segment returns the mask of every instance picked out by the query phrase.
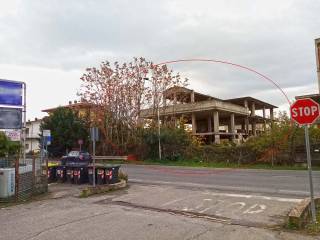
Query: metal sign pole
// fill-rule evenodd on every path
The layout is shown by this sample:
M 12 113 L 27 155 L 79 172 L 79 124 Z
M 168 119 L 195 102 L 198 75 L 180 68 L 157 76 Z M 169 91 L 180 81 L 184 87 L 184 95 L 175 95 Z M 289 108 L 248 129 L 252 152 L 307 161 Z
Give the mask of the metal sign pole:
M 159 99 L 158 101 L 158 105 L 157 109 L 158 108 L 157 112 L 158 118 L 158 143 L 159 155 L 159 159 L 162 160 L 161 144 L 161 130 L 160 119 L 159 104 Z
M 309 177 L 310 191 L 310 195 L 311 209 L 312 219 L 313 223 L 316 223 L 316 212 L 314 198 L 314 193 L 313 184 L 312 173 L 311 160 L 310 145 L 309 138 L 309 134 L 308 125 L 306 124 L 304 125 L 305 131 L 305 138 L 306 146 L 307 160 Z
M 41 166 L 43 162 L 43 158 L 44 150 L 43 152 L 44 146 L 44 137 L 42 132 L 41 143 L 40 158 L 40 162 Z
M 96 141 L 99 141 L 99 135 L 98 128 L 94 127 L 92 127 L 91 129 L 90 127 L 90 132 L 92 144 L 93 152 L 92 150 L 93 167 L 93 187 L 97 186 L 96 185 L 96 178 L 95 173 L 96 167 L 95 169 L 95 164 L 96 156 L 95 158 L 96 152 Z
M 95 178 L 95 146 L 96 142 L 94 139 L 93 144 L 93 186 L 94 188 L 96 184 L 95 181 L 96 181 Z
M 26 144 L 26 102 L 27 104 L 26 99 L 26 83 L 23 83 L 24 91 L 24 100 L 23 113 L 24 117 L 23 122 L 24 120 L 23 127 L 23 161 L 25 164 L 26 160 L 26 148 L 25 150 Z

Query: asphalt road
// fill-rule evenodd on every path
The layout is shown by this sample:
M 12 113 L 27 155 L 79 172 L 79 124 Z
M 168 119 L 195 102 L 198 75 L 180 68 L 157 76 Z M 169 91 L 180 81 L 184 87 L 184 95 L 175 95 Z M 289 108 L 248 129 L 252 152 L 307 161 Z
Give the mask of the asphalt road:
M 309 196 L 309 190 L 308 175 L 307 171 L 279 170 L 263 170 L 241 169 L 219 169 L 201 168 L 181 167 L 146 165 L 133 165 L 130 164 L 121 166 L 123 170 L 128 173 L 130 182 L 148 184 L 158 184 L 171 185 L 183 187 L 205 188 L 207 189 L 224 191 L 258 193 L 270 195 L 277 195 L 295 197 L 305 197 Z M 320 171 L 313 171 L 313 177 L 315 194 L 320 195 Z
M 121 239 L 125 240 L 129 239 L 136 240 L 164 239 L 209 240 L 213 239 L 220 240 L 297 240 L 303 240 L 320 239 L 319 237 L 302 235 L 296 232 L 284 231 L 279 227 L 272 226 L 282 224 L 285 213 L 294 202 L 290 199 L 283 199 L 275 197 L 267 198 L 260 196 L 219 193 L 215 191 L 200 189 L 196 190 L 182 189 L 171 186 L 165 186 L 132 184 L 127 188 L 122 190 L 94 196 L 87 198 L 78 198 L 80 190 L 86 186 L 63 184 L 53 184 L 49 187 L 50 193 L 46 199 L 0 209 L 0 240 L 43 240 L 78 239 L 84 240 Z

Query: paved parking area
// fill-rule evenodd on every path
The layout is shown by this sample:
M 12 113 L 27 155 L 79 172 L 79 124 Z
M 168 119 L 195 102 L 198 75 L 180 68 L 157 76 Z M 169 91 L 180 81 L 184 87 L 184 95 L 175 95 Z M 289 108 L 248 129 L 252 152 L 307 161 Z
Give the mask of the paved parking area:
M 119 191 L 83 199 L 77 197 L 80 189 L 73 185 L 54 185 L 50 187 L 52 193 L 48 199 L 2 209 L 0 209 L 0 240 L 79 239 L 159 239 L 233 239 L 240 240 L 279 239 L 320 239 L 272 229 L 269 227 L 279 224 L 282 220 L 283 215 L 296 200 L 280 199 L 268 199 L 263 196 L 234 195 L 230 193 L 215 192 L 211 191 L 181 189 L 170 186 L 163 186 L 132 184 L 129 188 Z M 259 223 L 256 227 L 253 223 Z
M 282 225 L 285 217 L 291 208 L 302 199 L 294 198 L 270 197 L 261 195 L 228 193 L 201 189 L 197 190 L 193 190 L 182 188 L 178 188 L 170 186 L 142 185 L 135 184 L 131 186 L 130 190 L 125 194 L 121 196 L 113 198 L 112 202 L 128 203 L 132 206 L 148 208 L 153 208 L 161 210 L 181 212 L 194 213 L 199 216 L 222 219 L 230 223 L 235 223 L 247 226 L 257 226 L 272 227 Z

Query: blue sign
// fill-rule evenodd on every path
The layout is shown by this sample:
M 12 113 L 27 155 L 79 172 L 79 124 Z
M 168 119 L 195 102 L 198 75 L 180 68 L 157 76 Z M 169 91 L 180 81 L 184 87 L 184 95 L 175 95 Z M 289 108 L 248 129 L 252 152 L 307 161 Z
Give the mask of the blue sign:
M 22 109 L 10 108 L 0 108 L 0 129 L 21 129 L 22 127 Z
M 44 143 L 46 146 L 51 145 L 52 139 L 52 137 L 50 136 L 44 136 Z
M 21 106 L 22 106 L 22 94 L 23 84 L 18 82 L 14 82 L 0 79 L 0 104 L 4 105 Z

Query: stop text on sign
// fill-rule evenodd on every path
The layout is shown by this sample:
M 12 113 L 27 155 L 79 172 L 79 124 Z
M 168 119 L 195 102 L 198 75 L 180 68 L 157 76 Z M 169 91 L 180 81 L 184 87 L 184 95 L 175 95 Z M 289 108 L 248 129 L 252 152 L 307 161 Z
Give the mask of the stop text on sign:
M 291 118 L 297 123 L 302 125 L 305 124 L 311 124 L 318 119 L 318 118 L 320 114 L 320 108 L 318 103 L 313 100 L 309 98 L 304 98 L 306 99 L 299 99 L 293 103 L 290 107 Z
M 300 116 L 305 115 L 303 116 L 308 116 L 312 115 L 312 116 L 316 115 L 320 115 L 318 113 L 318 107 L 316 106 L 312 106 L 310 107 L 304 107 L 292 108 L 292 117 L 296 117 L 300 115 Z

